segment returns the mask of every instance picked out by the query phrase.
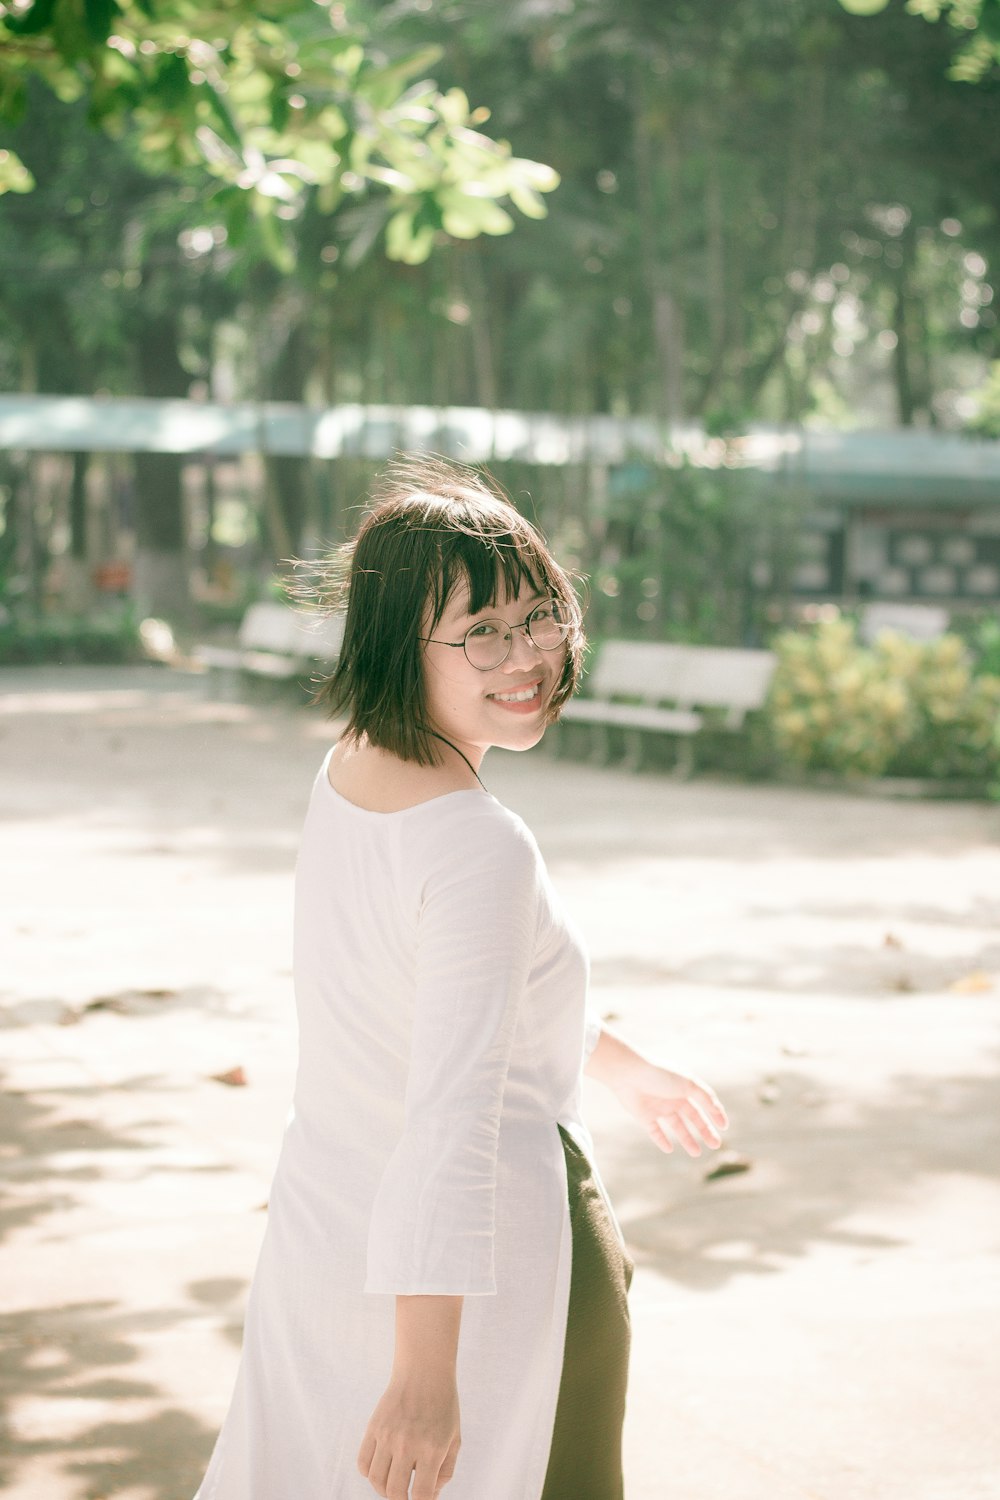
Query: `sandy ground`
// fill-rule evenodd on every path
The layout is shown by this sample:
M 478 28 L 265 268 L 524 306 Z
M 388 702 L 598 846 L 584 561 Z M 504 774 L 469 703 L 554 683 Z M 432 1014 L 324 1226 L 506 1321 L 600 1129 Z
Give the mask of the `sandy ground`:
M 912 804 L 698 780 L 688 784 L 571 764 L 537 753 L 487 758 L 486 782 L 534 827 L 556 880 L 590 938 L 598 1004 L 639 1041 L 700 1071 L 717 1086 L 733 1116 L 728 1145 L 751 1163 L 748 1172 L 706 1181 L 707 1161 L 660 1157 L 607 1095 L 588 1083 L 588 1107 L 602 1164 L 638 1268 L 633 1290 L 634 1350 L 627 1435 L 627 1500 L 998 1500 L 1000 1488 L 1000 808 L 967 804 Z M 289 966 L 292 871 L 305 798 L 331 731 L 317 716 L 285 705 L 211 702 L 199 680 L 156 668 L 0 671 L 2 1188 L 0 1303 L 4 1336 L 1 1488 L 18 1500 L 191 1500 L 229 1398 L 245 1297 L 292 1080 L 295 1038 Z M 211 1076 L 242 1066 L 247 1086 L 227 1086 Z

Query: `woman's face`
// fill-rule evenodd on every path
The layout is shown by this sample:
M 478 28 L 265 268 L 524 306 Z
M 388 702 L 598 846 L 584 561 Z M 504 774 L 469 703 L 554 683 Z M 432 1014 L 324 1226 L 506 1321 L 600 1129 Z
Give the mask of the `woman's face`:
M 561 679 L 567 646 L 541 651 L 522 628 L 513 631 L 509 656 L 499 667 L 483 672 L 471 665 L 464 652 L 442 642 L 461 642 L 469 628 L 486 619 L 502 620 L 509 626 L 521 626 L 535 607 L 549 598 L 526 579 L 517 597 L 491 605 L 474 615 L 468 613 L 469 595 L 465 584 L 454 590 L 435 629 L 424 632 L 434 637 L 423 645 L 425 694 L 430 725 L 462 750 L 477 768 L 490 745 L 518 751 L 528 749 L 540 740 L 546 726 L 545 707 Z

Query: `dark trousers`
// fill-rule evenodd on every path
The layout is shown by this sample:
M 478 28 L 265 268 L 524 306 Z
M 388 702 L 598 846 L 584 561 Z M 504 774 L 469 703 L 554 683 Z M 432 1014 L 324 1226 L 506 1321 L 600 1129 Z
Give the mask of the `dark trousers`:
M 589 1161 L 567 1132 L 559 1126 L 566 1162 L 572 1241 L 572 1273 L 564 1358 L 549 1461 L 541 1500 L 623 1500 L 621 1448 L 630 1340 L 627 1294 L 633 1267 L 619 1240 L 605 1200 L 595 1180 Z

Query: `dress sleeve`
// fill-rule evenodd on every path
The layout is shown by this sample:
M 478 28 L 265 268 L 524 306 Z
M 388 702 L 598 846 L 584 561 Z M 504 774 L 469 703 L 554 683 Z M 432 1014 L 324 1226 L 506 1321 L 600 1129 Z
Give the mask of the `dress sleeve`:
M 539 907 L 538 854 L 525 831 L 492 814 L 464 820 L 433 854 L 424 884 L 418 919 L 414 1014 L 403 1132 L 387 1164 L 375 1197 L 369 1229 L 366 1291 L 375 1293 L 472 1295 L 496 1293 L 493 1260 L 495 1182 L 501 1108 L 518 1014 L 534 949 Z

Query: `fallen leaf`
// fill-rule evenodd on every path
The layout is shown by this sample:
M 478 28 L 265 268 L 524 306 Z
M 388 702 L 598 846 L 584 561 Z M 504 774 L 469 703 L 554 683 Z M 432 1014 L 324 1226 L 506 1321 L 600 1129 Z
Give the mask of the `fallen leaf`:
M 718 1156 L 711 1167 L 706 1170 L 703 1175 L 705 1181 L 710 1181 L 732 1175 L 736 1175 L 749 1171 L 753 1164 L 750 1159 L 735 1151 L 725 1151 Z
M 800 1058 L 808 1055 L 807 1048 L 796 1042 L 788 1042 L 781 1045 L 780 1050 L 783 1055 L 794 1058 Z
M 82 1009 L 83 1013 L 100 1010 L 108 1010 L 122 1013 L 126 1008 L 126 997 L 121 995 L 96 997 L 85 1003 Z
M 758 1089 L 758 1098 L 761 1103 L 766 1104 L 774 1104 L 780 1097 L 780 1089 L 772 1082 L 766 1082 Z
M 209 1079 L 234 1087 L 243 1087 L 247 1085 L 248 1080 L 244 1069 L 240 1064 L 230 1069 L 220 1073 L 209 1075 Z
M 904 946 L 900 938 L 890 931 L 886 931 L 883 940 L 883 946 L 889 948 L 896 949 L 900 949 Z
M 971 972 L 952 982 L 949 986 L 950 993 L 963 994 L 983 993 L 993 989 L 994 981 L 992 975 L 980 970 Z
M 901 973 L 891 982 L 889 987 L 896 992 L 905 993 L 909 993 L 914 991 L 916 987 L 909 975 Z

